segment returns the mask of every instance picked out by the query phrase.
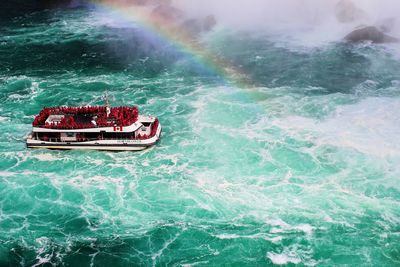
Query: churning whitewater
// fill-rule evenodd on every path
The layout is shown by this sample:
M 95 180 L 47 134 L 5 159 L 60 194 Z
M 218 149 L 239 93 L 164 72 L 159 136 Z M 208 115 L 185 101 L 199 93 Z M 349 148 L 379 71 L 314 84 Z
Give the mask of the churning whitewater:
M 223 76 L 162 36 L 149 31 L 103 7 L 88 6 L 71 9 L 51 9 L 32 12 L 0 21 L 0 266 L 266 266 L 270 265 L 329 266 L 396 266 L 400 264 L 400 63 L 396 47 L 366 43 L 348 43 L 324 38 L 307 28 L 302 35 L 287 35 L 266 31 L 257 32 L 218 25 L 211 31 L 202 34 L 196 41 L 211 54 L 224 58 L 224 67 L 233 66 L 246 80 L 247 87 L 241 87 L 235 82 L 243 77 Z M 100 105 L 106 89 L 111 96 L 110 101 L 114 105 L 139 106 L 142 113 L 156 115 L 163 126 L 163 136 L 158 145 L 143 152 L 124 152 L 33 150 L 25 148 L 25 137 L 30 132 L 33 119 L 44 106 Z

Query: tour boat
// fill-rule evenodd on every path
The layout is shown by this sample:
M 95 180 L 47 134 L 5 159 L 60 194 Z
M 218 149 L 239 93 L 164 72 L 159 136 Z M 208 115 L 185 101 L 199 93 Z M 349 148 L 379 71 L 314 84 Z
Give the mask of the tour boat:
M 161 135 L 161 125 L 156 117 L 139 115 L 139 111 L 137 107 L 110 107 L 108 103 L 104 106 L 66 107 L 50 107 L 43 108 L 35 118 L 32 125 L 32 131 L 27 138 L 26 143 L 28 148 L 69 149 L 86 149 L 99 150 L 122 151 L 137 151 L 146 149 L 156 144 Z

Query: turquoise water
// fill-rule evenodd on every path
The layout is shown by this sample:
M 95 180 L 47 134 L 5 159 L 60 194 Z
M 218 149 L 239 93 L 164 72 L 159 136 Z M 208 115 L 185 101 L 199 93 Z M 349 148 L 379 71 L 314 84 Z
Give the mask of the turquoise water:
M 140 30 L 111 22 L 92 10 L 77 9 L 39 12 L 1 22 L 0 55 L 0 266 L 266 266 L 274 264 L 308 266 L 398 266 L 400 262 L 400 125 L 400 61 L 384 47 L 364 45 L 354 46 L 339 43 L 310 48 L 299 47 L 270 36 L 220 30 L 203 37 L 204 45 L 242 70 L 253 84 L 252 89 L 242 89 L 231 85 L 168 44 Z M 29 133 L 34 116 L 43 106 L 99 104 L 105 90 L 109 90 L 114 105 L 139 105 L 141 112 L 158 116 L 164 129 L 161 142 L 154 148 L 138 153 L 116 153 L 84 151 L 27 150 L 23 138 Z

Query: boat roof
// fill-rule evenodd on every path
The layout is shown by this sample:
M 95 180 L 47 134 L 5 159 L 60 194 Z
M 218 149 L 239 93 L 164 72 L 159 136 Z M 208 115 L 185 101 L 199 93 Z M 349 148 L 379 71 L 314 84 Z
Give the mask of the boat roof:
M 33 121 L 33 128 L 40 128 L 58 130 L 77 130 L 115 127 L 125 127 L 130 126 L 137 122 L 139 115 L 138 107 L 130 106 L 115 107 L 101 106 L 71 107 L 65 107 L 47 107 L 43 108 Z

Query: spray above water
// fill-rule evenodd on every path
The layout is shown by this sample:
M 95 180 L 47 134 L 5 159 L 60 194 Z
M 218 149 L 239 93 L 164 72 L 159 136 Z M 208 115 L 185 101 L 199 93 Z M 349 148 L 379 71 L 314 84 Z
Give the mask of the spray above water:
M 216 23 L 215 18 L 211 15 L 196 20 L 186 16 L 181 10 L 174 7 L 167 1 L 156 1 L 146 4 L 146 1 L 135 4 L 128 4 L 117 1 L 103 1 L 100 3 L 94 2 L 96 7 L 105 10 L 116 12 L 118 16 L 122 16 L 122 19 L 129 24 L 136 27 L 138 26 L 143 30 L 148 32 L 156 36 L 162 41 L 169 43 L 182 52 L 189 55 L 196 61 L 206 68 L 210 72 L 216 74 L 223 79 L 228 84 L 232 84 L 238 87 L 249 87 L 251 83 L 248 83 L 246 75 L 241 72 L 236 66 L 230 64 L 224 58 L 210 52 L 197 38 L 198 33 L 211 30 Z
M 226 29 L 230 30 L 235 34 L 240 34 L 244 31 L 268 36 L 278 42 L 282 41 L 299 46 L 319 46 L 333 42 L 340 42 L 344 40 L 355 42 L 370 41 L 380 43 L 390 41 L 397 42 L 396 36 L 400 37 L 400 29 L 397 12 L 400 8 L 400 3 L 393 0 L 380 1 L 374 0 L 365 1 L 357 0 L 328 0 L 324 1 L 312 0 L 283 0 L 278 2 L 270 0 L 229 1 L 225 0 L 217 1 L 207 0 L 203 1 L 183 0 L 166 1 L 159 0 L 126 1 L 110 0 L 91 2 L 102 9 L 116 11 L 118 16 L 132 25 L 138 26 L 147 31 L 158 35 L 167 42 L 171 43 L 179 50 L 190 55 L 212 72 L 235 84 L 240 87 L 250 87 L 251 82 L 244 71 L 227 60 L 221 55 L 217 55 L 198 40 L 200 35 L 214 29 L 221 30 Z
M 284 30 L 289 33 L 312 28 L 318 31 L 323 31 L 327 38 L 332 35 L 332 31 L 336 31 L 340 30 L 344 32 L 357 26 L 364 25 L 375 26 L 385 28 L 382 30 L 391 31 L 396 35 L 400 35 L 399 22 L 397 19 L 399 16 L 400 2 L 395 0 L 326 0 L 322 1 L 316 0 L 283 0 L 279 1 L 267 0 L 230 1 L 226 0 L 217 1 L 207 0 L 201 1 L 175 0 L 176 5 L 194 16 L 202 15 L 211 13 L 215 15 L 218 21 L 225 26 L 234 28 L 245 29 L 255 31 L 263 31 Z

